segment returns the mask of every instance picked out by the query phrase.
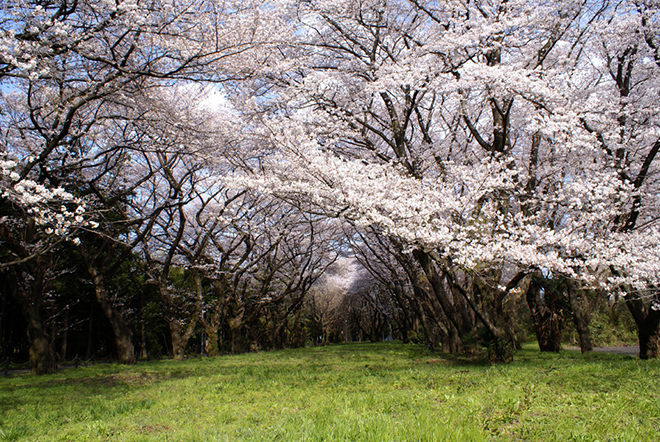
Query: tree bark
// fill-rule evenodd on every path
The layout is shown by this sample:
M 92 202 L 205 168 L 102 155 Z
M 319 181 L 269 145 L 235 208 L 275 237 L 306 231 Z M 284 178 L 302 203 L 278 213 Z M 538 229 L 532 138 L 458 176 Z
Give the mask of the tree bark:
M 61 360 L 66 360 L 67 347 L 68 343 L 68 339 L 69 317 L 69 308 L 68 304 L 65 308 L 64 319 L 61 348 L 60 355 Z
M 42 326 L 39 316 L 32 316 L 28 322 L 28 333 L 30 340 L 30 345 L 29 354 L 31 366 L 31 373 L 39 375 L 56 372 L 57 368 L 54 358 L 49 339 Z
M 218 332 L 212 327 L 204 328 L 207 335 L 206 344 L 206 349 L 208 357 L 216 357 L 220 355 L 220 348 L 218 340 Z
M 31 373 L 41 375 L 56 372 L 58 367 L 55 360 L 50 338 L 46 332 L 42 317 L 42 309 L 44 293 L 44 270 L 40 264 L 33 262 L 30 271 L 30 278 L 25 278 L 16 271 L 12 272 L 17 281 L 12 284 L 10 289 L 20 308 L 27 325 L 27 329 L 30 346 L 29 351 L 29 356 L 31 367 Z M 22 279 L 26 286 L 22 287 L 18 278 Z
M 174 360 L 181 361 L 185 358 L 185 349 L 187 345 L 188 339 L 185 339 L 185 334 L 186 333 L 182 334 L 179 327 L 170 322 L 170 331 L 171 335 L 172 351 Z
M 27 328 L 30 344 L 29 355 L 31 366 L 31 373 L 40 375 L 50 373 L 57 371 L 57 365 L 55 362 L 54 356 L 49 337 L 44 327 L 41 310 L 43 298 L 43 277 L 37 273 L 29 286 L 29 293 L 18 293 L 17 298 L 27 324 Z
M 656 321 L 655 325 L 651 323 L 640 326 L 638 334 L 639 339 L 640 351 L 639 357 L 642 359 L 660 358 L 660 331 Z
M 45 330 L 42 315 L 42 310 L 46 280 L 46 264 L 42 257 L 37 257 L 21 265 L 15 266 L 9 271 L 10 275 L 6 282 L 11 294 L 18 304 L 27 325 L 28 336 L 30 344 L 29 355 L 31 366 L 31 373 L 36 374 L 44 374 L 57 371 L 52 344 Z M 4 246 L 11 250 L 18 256 L 24 258 L 30 255 L 25 246 L 12 235 L 6 227 L 0 225 L 0 236 L 3 240 Z M 30 222 L 26 228 L 25 237 L 28 243 L 34 239 L 34 223 Z
M 580 349 L 583 354 L 593 350 L 593 346 L 589 327 L 589 323 L 591 319 L 591 314 L 589 310 L 589 304 L 585 294 L 579 292 L 569 284 L 567 291 L 568 298 L 573 320 L 579 339 Z
M 194 333 L 199 318 L 202 310 L 203 293 L 201 276 L 195 272 L 194 277 L 196 289 L 195 290 L 195 303 L 192 312 L 187 312 L 186 316 L 189 318 L 189 322 L 183 326 L 176 314 L 177 307 L 176 302 L 172 296 L 165 277 L 161 277 L 159 284 L 159 290 L 161 298 L 170 312 L 167 319 L 170 330 L 171 336 L 173 355 L 174 359 L 179 361 L 185 359 L 185 351 L 187 344 Z
M 119 313 L 112 304 L 111 299 L 106 287 L 103 275 L 93 264 L 88 262 L 88 271 L 92 278 L 95 288 L 96 299 L 112 327 L 114 334 L 118 360 L 122 364 L 133 364 L 136 362 L 132 332 L 127 324 Z
M 140 358 L 143 359 L 148 359 L 148 354 L 146 342 L 146 333 L 144 321 L 144 317 L 141 322 L 141 328 L 140 333 L 141 331 L 140 344 Z
M 442 340 L 446 342 L 446 347 L 452 352 L 457 352 L 463 350 L 465 338 L 473 335 L 475 328 L 475 323 L 473 318 L 468 312 L 464 302 L 459 303 L 454 295 L 452 297 L 445 287 L 442 278 L 434 267 L 433 260 L 428 254 L 417 249 L 414 253 L 415 258 L 423 270 L 424 275 L 428 281 L 426 285 L 435 296 L 432 302 L 440 307 L 438 314 L 441 314 L 448 319 L 447 336 Z M 427 291 L 422 287 L 422 291 Z
M 242 340 L 241 331 L 244 325 L 243 321 L 239 318 L 234 318 L 232 319 L 228 320 L 231 334 L 231 348 L 232 354 L 238 354 L 242 349 Z
M 168 322 L 170 330 L 172 345 L 173 356 L 175 360 L 180 361 L 185 358 L 185 350 L 189 341 L 193 334 L 196 327 L 197 321 L 193 319 L 184 328 L 177 323 L 175 318 L 170 318 Z
M 658 294 L 653 295 L 652 304 L 645 303 L 643 299 L 635 295 L 629 293 L 625 299 L 628 307 L 637 325 L 640 350 L 639 358 L 644 359 L 660 358 L 660 310 L 655 310 L 654 305 L 658 305 Z
M 562 335 L 561 324 L 563 313 L 557 296 L 555 292 L 544 288 L 533 278 L 528 288 L 526 295 L 527 302 L 531 312 L 540 351 L 545 352 L 559 352 L 561 347 L 561 339 Z
M 54 357 L 49 338 L 43 326 L 40 309 L 37 305 L 27 306 L 28 312 L 26 318 L 28 326 L 28 334 L 30 342 L 29 354 L 31 366 L 31 373 L 39 375 L 56 372 L 57 368 Z

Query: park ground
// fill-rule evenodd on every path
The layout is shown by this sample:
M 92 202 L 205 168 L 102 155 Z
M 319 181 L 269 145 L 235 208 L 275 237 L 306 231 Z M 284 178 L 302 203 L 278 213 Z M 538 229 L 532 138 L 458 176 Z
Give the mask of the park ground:
M 488 364 L 477 358 L 432 352 L 423 346 L 397 343 L 349 344 L 181 361 L 164 360 L 128 366 L 106 364 L 73 369 L 46 376 L 17 375 L 0 378 L 0 441 L 432 441 L 660 441 L 660 390 L 657 383 L 660 372 L 660 360 L 642 361 L 630 355 L 599 353 L 583 355 L 576 350 L 544 355 L 531 346 L 519 351 L 510 365 Z

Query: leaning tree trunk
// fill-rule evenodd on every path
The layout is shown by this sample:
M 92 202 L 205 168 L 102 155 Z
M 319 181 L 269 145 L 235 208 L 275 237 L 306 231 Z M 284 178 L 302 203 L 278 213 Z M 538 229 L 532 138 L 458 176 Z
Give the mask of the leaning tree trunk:
M 658 307 L 660 304 L 660 292 L 656 287 L 650 295 L 641 297 L 638 291 L 631 287 L 627 287 L 624 299 L 629 310 L 637 326 L 640 351 L 639 355 L 640 359 L 660 358 L 660 310 Z M 622 276 L 620 272 L 614 267 L 609 267 L 615 276 Z
M 103 275 L 93 264 L 88 263 L 88 269 L 95 287 L 96 298 L 105 315 L 112 327 L 114 334 L 118 360 L 122 364 L 134 364 L 136 362 L 132 331 L 120 314 L 114 307 L 112 303 L 111 298 L 106 287 Z
M 456 329 L 461 339 L 466 335 L 471 334 L 475 328 L 475 322 L 470 316 L 465 305 L 459 302 L 460 297 L 453 296 L 453 292 L 448 291 L 444 285 L 443 278 L 439 273 L 435 267 L 433 259 L 426 253 L 420 250 L 415 250 L 413 254 L 417 262 L 422 269 L 432 291 L 435 295 L 442 309 L 442 311 Z
M 554 291 L 545 289 L 543 292 L 543 299 L 541 295 L 542 286 L 538 283 L 533 278 L 527 290 L 526 297 L 527 301 L 532 317 L 539 347 L 542 352 L 559 352 L 561 347 L 561 340 L 562 334 L 561 323 L 563 314 L 558 296 Z

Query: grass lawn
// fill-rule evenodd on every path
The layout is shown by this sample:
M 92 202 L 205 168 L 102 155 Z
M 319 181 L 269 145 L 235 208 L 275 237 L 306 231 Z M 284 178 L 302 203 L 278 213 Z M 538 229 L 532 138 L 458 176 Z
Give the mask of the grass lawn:
M 417 441 L 660 441 L 660 361 L 643 361 L 627 356 L 604 354 L 583 355 L 569 351 L 558 354 L 541 354 L 532 348 L 518 352 L 513 363 L 506 365 L 484 365 L 450 355 L 429 352 L 425 347 L 396 343 L 350 344 L 175 362 L 170 360 L 128 366 L 104 365 L 67 370 L 54 375 L 0 377 L 0 441 Z

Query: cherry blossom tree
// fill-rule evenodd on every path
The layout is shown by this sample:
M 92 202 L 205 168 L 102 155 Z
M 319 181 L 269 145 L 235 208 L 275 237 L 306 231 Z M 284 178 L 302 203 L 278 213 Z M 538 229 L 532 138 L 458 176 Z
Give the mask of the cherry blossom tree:
M 658 278 L 656 214 L 652 188 L 642 189 L 653 165 L 656 130 L 647 100 L 640 100 L 640 114 L 622 121 L 620 112 L 606 109 L 621 93 L 616 78 L 625 76 L 632 50 L 601 48 L 600 28 L 614 24 L 645 48 L 637 66 L 645 81 L 634 83 L 645 96 L 653 97 L 658 66 L 654 63 L 656 12 L 630 4 L 611 5 L 600 2 L 563 2 L 554 5 L 531 2 L 358 2 L 349 1 L 303 3 L 292 26 L 291 45 L 281 47 L 282 61 L 264 74 L 278 90 L 267 103 L 263 134 L 278 151 L 267 159 L 267 174 L 236 180 L 284 198 L 301 198 L 331 216 L 343 217 L 402 242 L 424 273 L 448 318 L 460 335 L 472 332 L 475 324 L 461 323 L 458 302 L 465 303 L 486 338 L 504 359 L 512 338 L 507 329 L 506 303 L 526 285 L 538 295 L 540 288 L 528 283 L 534 274 L 553 279 L 567 278 L 589 287 L 617 291 L 626 285 L 651 294 Z M 634 122 L 648 129 L 634 139 L 638 159 L 623 165 L 624 154 L 607 144 L 621 136 L 620 126 Z M 633 228 L 641 204 L 650 209 L 642 228 Z M 621 175 L 637 163 L 639 180 Z M 625 99 L 626 112 L 632 112 L 631 100 Z M 611 51 L 610 62 L 601 51 Z
M 0 271 L 8 275 L 8 279 L 14 281 L 7 295 L 11 293 L 19 305 L 28 325 L 28 334 L 30 341 L 30 360 L 33 373 L 43 374 L 54 371 L 56 367 L 50 343 L 43 324 L 41 308 L 46 296 L 48 283 L 54 279 L 55 275 L 49 268 L 52 260 L 51 254 L 64 240 L 79 244 L 80 240 L 76 235 L 77 230 L 86 225 L 84 204 L 80 200 L 60 187 L 48 188 L 29 179 L 21 180 L 19 175 L 15 170 L 17 163 L 12 160 L 2 159 L 0 163 L 0 204 L 3 214 L 0 218 L 0 242 L 3 246 L 0 264 Z
M 217 355 L 220 347 L 219 339 L 223 328 L 228 329 L 230 350 L 237 353 L 245 348 L 244 341 L 249 341 L 252 348 L 257 350 L 263 341 L 272 349 L 288 345 L 304 345 L 305 341 L 300 313 L 305 297 L 313 284 L 336 257 L 338 230 L 322 218 L 310 217 L 279 201 L 244 193 L 229 198 L 223 197 L 215 207 L 221 210 L 209 210 L 199 218 L 214 219 L 214 229 L 204 231 L 211 232 L 202 256 L 195 265 L 189 264 L 194 271 L 210 284 L 209 294 L 205 297 L 204 312 L 201 321 L 208 336 L 208 355 Z M 184 240 L 183 248 L 189 258 L 194 244 L 200 236 L 193 235 Z
M 582 121 L 584 127 L 596 137 L 606 159 L 617 172 L 619 181 L 631 189 L 630 198 L 614 219 L 610 229 L 632 243 L 619 248 L 636 253 L 650 253 L 648 257 L 616 259 L 610 265 L 611 274 L 622 282 L 621 293 L 638 327 L 641 358 L 660 357 L 660 321 L 657 282 L 657 249 L 648 242 L 657 240 L 658 206 L 657 156 L 660 145 L 657 90 L 660 85 L 660 59 L 658 51 L 658 31 L 660 24 L 660 10 L 656 4 L 644 2 L 623 2 L 610 9 L 604 19 L 599 22 L 595 38 L 599 46 L 595 47 L 596 74 L 602 75 L 604 80 L 591 82 L 592 94 L 588 103 L 588 111 Z M 613 30 L 623 38 L 617 39 L 608 38 L 606 33 Z M 626 278 L 639 281 L 635 283 L 624 282 Z
M 112 182 L 111 176 L 121 181 L 119 168 L 128 156 L 131 145 L 117 146 L 104 142 L 104 132 L 115 122 L 137 117 L 130 111 L 144 91 L 167 82 L 201 80 L 216 81 L 240 78 L 249 74 L 251 68 L 244 58 L 240 64 L 232 64 L 233 57 L 255 46 L 265 33 L 259 22 L 260 9 L 247 2 L 190 1 L 145 3 L 131 0 L 118 1 L 92 0 L 76 1 L 57 0 L 53 1 L 9 1 L 3 3 L 3 13 L 0 19 L 0 99 L 3 110 L 0 120 L 3 133 L 2 160 L 14 162 L 11 186 L 2 188 L 4 195 L 21 195 L 26 190 L 35 197 L 43 197 L 45 191 L 58 193 L 62 187 L 75 196 L 92 195 L 95 211 L 106 203 L 116 215 L 122 199 L 121 192 L 99 188 L 100 184 Z M 123 362 L 133 362 L 131 339 L 119 313 L 105 300 L 107 291 L 98 283 L 97 297 L 118 335 L 117 341 Z M 25 210 L 14 213 L 13 219 L 28 225 L 48 218 L 67 225 L 68 214 L 55 205 L 56 211 L 46 213 L 42 204 L 39 212 Z M 116 250 L 106 244 L 88 254 L 92 277 L 100 283 L 107 268 L 98 268 L 98 260 L 111 260 Z M 24 230 L 25 235 L 14 241 L 30 251 L 17 259 L 23 260 L 44 248 L 34 242 L 38 239 Z M 59 225 L 42 228 L 40 238 L 53 235 L 54 240 L 61 237 L 62 229 Z M 81 216 L 70 204 L 64 205 L 74 218 Z M 41 300 L 34 298 L 29 302 L 39 310 Z M 113 221 L 101 224 L 102 228 L 112 225 Z M 130 248 L 118 254 L 130 253 Z

